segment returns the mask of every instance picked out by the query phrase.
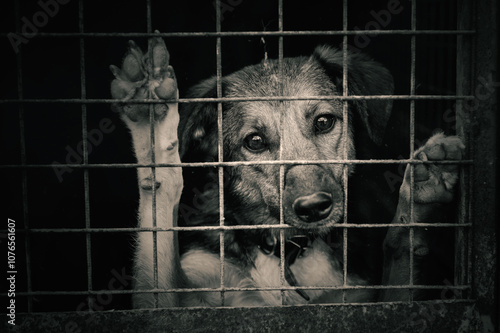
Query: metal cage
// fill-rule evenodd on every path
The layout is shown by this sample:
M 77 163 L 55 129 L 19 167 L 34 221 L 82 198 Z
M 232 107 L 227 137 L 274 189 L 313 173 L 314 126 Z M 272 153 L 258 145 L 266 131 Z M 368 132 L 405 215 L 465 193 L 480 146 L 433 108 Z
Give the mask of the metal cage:
M 217 0 L 213 1 L 214 31 L 171 32 L 153 33 L 154 1 L 145 1 L 146 29 L 140 32 L 86 32 L 84 15 L 93 15 L 85 10 L 87 5 L 83 0 L 73 3 L 78 18 L 73 32 L 45 32 L 43 20 L 55 17 L 55 3 L 59 12 L 68 1 L 40 1 L 53 7 L 44 15 L 38 15 L 39 24 L 36 32 L 26 30 L 20 7 L 25 4 L 17 0 L 13 9 L 16 38 L 12 33 L 2 33 L 11 43 L 13 38 L 77 42 L 80 56 L 78 64 L 73 64 L 79 79 L 78 96 L 70 98 L 55 95 L 25 98 L 25 81 L 33 79 L 27 69 L 35 64 L 27 64 L 23 55 L 23 44 L 15 53 L 17 87 L 0 99 L 5 114 L 3 148 L 12 145 L 19 155 L 13 159 L 9 153 L 0 167 L 5 174 L 13 174 L 8 184 L 18 184 L 10 207 L 4 207 L 8 228 L 2 228 L 6 239 L 15 234 L 16 245 L 6 269 L 8 276 L 19 277 L 14 297 L 2 290 L 2 295 L 17 302 L 16 325 L 11 325 L 5 319 L 4 330 L 11 332 L 39 332 L 192 331 L 283 331 L 291 329 L 302 331 L 490 331 L 496 330 L 498 319 L 495 205 L 495 182 L 497 83 L 493 77 L 498 65 L 496 2 L 463 0 L 456 1 L 456 29 L 420 29 L 419 10 L 425 15 L 426 0 L 414 0 L 404 4 L 410 9 L 406 29 L 392 29 L 358 30 L 349 25 L 349 12 L 355 10 L 355 1 L 338 0 L 342 22 L 337 30 L 285 30 L 287 1 L 277 0 L 277 30 L 249 31 L 223 31 L 224 16 L 243 1 Z M 233 229 L 268 228 L 287 229 L 282 212 L 280 225 L 230 226 L 224 225 L 224 168 L 255 164 L 248 162 L 227 162 L 222 159 L 222 102 L 241 99 L 222 97 L 223 45 L 226 38 L 263 38 L 276 39 L 280 71 L 283 76 L 284 39 L 290 37 L 312 37 L 335 36 L 340 38 L 344 57 L 343 95 L 332 97 L 309 96 L 302 99 L 336 99 L 343 102 L 344 119 L 348 119 L 347 102 L 357 99 L 388 99 L 407 103 L 409 110 L 408 138 L 409 156 L 413 156 L 416 139 L 416 104 L 430 102 L 454 102 L 456 110 L 456 133 L 464 139 L 468 148 L 466 160 L 458 162 L 461 166 L 459 213 L 455 223 L 350 223 L 338 224 L 344 239 L 343 245 L 344 285 L 323 288 L 346 290 L 397 288 L 408 290 L 408 300 L 404 302 L 267 307 L 263 308 L 224 308 L 224 292 L 240 290 L 253 290 L 257 288 L 229 288 L 224 286 L 224 232 Z M 92 98 L 87 77 L 88 64 L 92 57 L 86 50 L 90 43 L 127 38 L 145 38 L 153 36 L 178 39 L 195 38 L 214 41 L 217 87 L 217 99 L 180 99 L 178 103 L 217 102 L 218 108 L 219 156 L 216 162 L 142 165 L 128 161 L 124 162 L 94 163 L 89 156 L 92 150 L 91 131 L 88 126 L 89 108 L 96 105 L 106 107 L 117 101 L 107 98 Z M 210 230 L 220 232 L 220 288 L 206 290 L 220 292 L 221 308 L 189 308 L 101 311 L 101 305 L 92 306 L 91 302 L 106 302 L 107 298 L 127 296 L 135 292 L 129 288 L 124 271 L 114 270 L 106 289 L 96 287 L 95 279 L 99 272 L 95 257 L 102 247 L 95 248 L 92 238 L 145 232 L 157 233 L 171 231 Z M 219 186 L 220 226 L 178 227 L 172 229 L 144 228 L 115 224 L 93 226 L 93 208 L 91 204 L 93 173 L 120 170 L 126 173 L 140 167 L 157 167 L 216 167 Z M 411 247 L 415 228 L 445 228 L 454 232 L 455 252 L 454 282 L 446 285 L 418 285 L 411 280 L 409 285 L 391 286 L 347 286 L 347 241 L 350 230 L 357 228 L 389 228 L 408 227 Z M 82 191 L 84 200 L 80 225 L 54 226 L 33 221 L 28 191 L 30 175 L 54 168 L 54 164 L 30 160 L 26 140 L 31 134 L 25 123 L 26 114 L 40 104 L 74 109 L 80 114 L 81 158 L 74 163 L 57 164 L 64 170 L 74 170 L 83 180 L 83 185 L 75 190 Z M 403 37 L 409 45 L 409 78 L 407 94 L 384 96 L 353 96 L 349 94 L 347 82 L 347 55 L 350 37 L 363 36 Z M 43 236 L 52 234 L 82 236 L 76 241 L 84 248 L 85 268 L 77 272 L 86 280 L 73 290 L 51 289 L 37 282 L 32 273 L 33 254 L 43 249 Z M 419 38 L 449 36 L 456 44 L 456 58 L 442 60 L 456 65 L 451 76 L 457 82 L 454 94 L 417 94 L 417 82 Z M 413 166 L 420 162 L 412 158 L 369 160 L 348 160 L 346 150 L 343 159 L 320 162 L 344 165 L 343 182 L 347 200 L 348 165 L 410 165 L 413 182 Z M 33 304 L 45 296 L 86 298 L 91 301 L 64 309 L 55 306 L 49 313 Z M 426 301 L 413 301 L 411 292 L 418 289 L 434 289 L 441 292 L 441 299 Z M 284 166 L 288 164 L 308 164 L 319 163 L 305 160 L 278 161 L 260 163 L 280 165 L 281 190 L 284 186 Z M 281 275 L 284 282 L 284 237 L 281 231 Z M 190 292 L 186 289 L 164 290 L 156 288 L 147 292 L 156 294 L 164 292 Z M 295 100 L 299 98 L 283 96 L 252 100 Z M 16 140 L 11 139 L 8 126 L 13 126 Z M 284 285 L 276 289 L 281 291 L 298 289 Z M 22 214 L 9 215 L 17 206 Z M 438 49 L 427 53 L 434 56 L 441 54 Z M 7 20 L 5 29 L 12 30 L 11 21 Z M 437 76 L 444 74 L 434 67 Z M 345 121 L 344 134 L 349 130 Z M 156 201 L 151 208 L 156 212 Z M 413 263 L 413 250 L 409 260 Z M 158 286 L 157 273 L 154 282 Z M 123 284 L 116 288 L 117 281 Z

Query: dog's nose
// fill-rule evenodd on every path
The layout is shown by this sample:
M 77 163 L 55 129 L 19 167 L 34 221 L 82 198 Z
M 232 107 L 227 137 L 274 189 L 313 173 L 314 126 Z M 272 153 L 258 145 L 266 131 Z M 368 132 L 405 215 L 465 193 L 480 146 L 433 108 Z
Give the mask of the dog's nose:
M 306 222 L 314 222 L 319 221 L 325 218 L 329 215 L 332 208 L 333 203 L 331 194 L 324 192 L 318 192 L 305 196 L 300 197 L 295 200 L 292 206 L 297 216 L 302 220 Z

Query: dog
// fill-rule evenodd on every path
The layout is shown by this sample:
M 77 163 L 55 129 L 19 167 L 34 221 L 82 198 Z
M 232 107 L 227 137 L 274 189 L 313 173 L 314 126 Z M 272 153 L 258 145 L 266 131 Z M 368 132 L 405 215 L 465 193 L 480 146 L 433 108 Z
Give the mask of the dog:
M 135 290 L 177 289 L 173 292 L 139 293 L 133 295 L 134 308 L 186 306 L 221 306 L 221 293 L 210 289 L 225 287 L 223 306 L 265 306 L 274 305 L 407 300 L 408 289 L 347 288 L 343 293 L 342 287 L 370 285 L 368 275 L 346 270 L 341 236 L 328 239 L 345 219 L 346 211 L 344 183 L 346 178 L 349 186 L 357 180 L 354 165 L 320 162 L 353 160 L 381 143 L 392 106 L 390 99 L 355 99 L 348 102 L 347 119 L 340 99 L 304 98 L 310 96 L 343 96 L 343 51 L 327 46 L 319 46 L 310 57 L 284 58 L 282 62 L 266 59 L 220 79 L 210 78 L 191 89 L 187 96 L 191 98 L 226 98 L 220 111 L 214 100 L 178 104 L 179 93 L 174 70 L 169 63 L 170 55 L 162 39 L 156 37 L 149 40 L 148 51 L 144 52 L 132 41 L 120 67 L 110 66 L 115 78 L 111 84 L 111 95 L 121 101 L 111 106 L 117 111 L 131 132 L 133 148 L 139 164 L 175 164 L 168 167 L 138 167 L 140 198 L 138 212 L 139 228 L 162 228 L 220 225 L 219 203 L 223 202 L 225 226 L 251 226 L 247 229 L 224 230 L 222 240 L 220 231 L 156 231 L 156 244 L 151 231 L 137 232 L 134 270 Z M 393 223 L 409 223 L 411 205 L 415 222 L 433 221 L 452 200 L 458 177 L 458 167 L 451 164 L 421 163 L 414 166 L 414 192 L 410 196 L 410 166 L 406 170 Z M 384 286 L 417 284 L 425 273 L 416 266 L 429 258 L 429 236 L 420 228 L 415 228 L 412 246 L 407 228 L 390 227 L 380 248 L 383 258 L 379 280 Z M 348 95 L 392 95 L 394 87 L 393 78 L 386 68 L 363 54 L 349 54 L 347 60 Z M 463 156 L 464 146 L 459 138 L 438 133 L 413 154 L 420 161 L 460 160 Z M 245 165 L 224 167 L 223 178 L 210 167 L 179 167 L 177 163 L 216 162 L 220 159 L 226 162 L 245 162 Z M 259 225 L 280 226 L 280 217 L 287 228 L 250 228 Z M 224 248 L 223 275 L 221 269 L 221 240 Z M 149 98 L 162 102 L 148 104 L 139 102 Z M 307 163 L 265 163 L 276 161 L 303 161 Z M 297 100 L 279 100 L 280 96 L 297 97 Z M 222 179 L 223 197 L 219 197 L 219 183 Z M 411 262 L 415 265 L 412 278 L 409 272 Z M 222 126 L 218 122 L 218 111 L 222 113 Z M 408 252 L 414 250 L 412 262 Z M 219 125 L 222 129 L 219 145 Z M 156 275 L 154 260 L 158 263 Z

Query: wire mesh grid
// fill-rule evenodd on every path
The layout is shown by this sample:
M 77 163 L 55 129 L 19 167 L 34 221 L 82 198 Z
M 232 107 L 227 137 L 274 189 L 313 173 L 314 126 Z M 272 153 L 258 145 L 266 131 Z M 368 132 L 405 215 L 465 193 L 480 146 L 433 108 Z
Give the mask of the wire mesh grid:
M 32 312 L 33 297 L 40 295 L 96 295 L 104 291 L 94 289 L 91 235 L 98 233 L 149 232 L 153 234 L 154 274 L 154 289 L 139 291 L 156 295 L 156 306 L 159 293 L 214 291 L 220 293 L 220 306 L 224 305 L 226 291 L 252 291 L 281 290 L 282 304 L 285 304 L 285 291 L 298 289 L 305 290 L 342 290 L 344 304 L 347 290 L 362 289 L 408 289 L 410 301 L 416 289 L 442 289 L 443 285 L 418 285 L 413 280 L 413 240 L 415 228 L 452 228 L 461 234 L 471 226 L 466 211 L 460 211 L 459 223 L 414 223 L 413 186 L 410 191 L 410 222 L 395 224 L 379 223 L 349 223 L 347 213 L 348 209 L 348 165 L 365 164 L 393 164 L 410 165 L 411 184 L 414 184 L 414 165 L 428 162 L 414 159 L 415 135 L 415 103 L 420 100 L 440 100 L 465 101 L 475 99 L 470 95 L 417 95 L 416 90 L 416 67 L 417 35 L 442 35 L 463 36 L 474 35 L 474 30 L 417 30 L 417 1 L 411 1 L 411 30 L 374 30 L 372 34 L 409 36 L 411 42 L 410 95 L 370 96 L 354 96 L 349 94 L 348 75 L 348 37 L 364 32 L 349 30 L 348 21 L 349 1 L 343 0 L 343 27 L 341 31 L 284 31 L 283 0 L 278 1 L 278 31 L 258 31 L 230 32 L 222 31 L 221 20 L 221 0 L 215 0 L 216 32 L 153 33 L 152 8 L 151 1 L 147 0 L 147 33 L 86 33 L 84 25 L 84 2 L 79 0 L 79 33 L 39 33 L 38 38 L 78 38 L 80 42 L 80 81 L 81 97 L 77 99 L 24 99 L 23 94 L 23 66 L 21 54 L 17 54 L 18 84 L 18 99 L 0 99 L 0 104 L 16 104 L 19 112 L 21 164 L 1 165 L 3 169 L 21 169 L 24 216 L 24 227 L 16 232 L 25 233 L 27 292 L 19 292 L 18 296 L 26 296 L 28 300 L 28 312 Z M 217 98 L 182 98 L 174 101 L 180 103 L 216 102 L 218 106 L 218 158 L 217 162 L 189 163 L 156 163 L 154 154 L 155 136 L 153 107 L 155 103 L 165 103 L 165 101 L 151 100 L 133 102 L 150 104 L 152 164 L 123 163 L 89 164 L 87 140 L 87 105 L 117 103 L 112 99 L 88 99 L 87 94 L 85 46 L 88 39 L 106 37 L 149 37 L 153 36 L 190 38 L 195 37 L 216 38 L 216 64 Z M 246 162 L 242 161 L 223 161 L 223 127 L 222 102 L 250 101 L 338 100 L 342 102 L 344 122 L 343 133 L 347 137 L 349 112 L 348 103 L 353 100 L 374 100 L 405 100 L 410 102 L 410 159 L 353 160 L 348 158 L 347 145 L 345 145 L 342 159 L 330 160 L 282 160 L 272 161 Z M 219 184 L 219 226 L 207 226 L 162 228 L 156 226 L 156 190 L 153 185 L 152 194 L 153 228 L 91 228 L 90 211 L 89 170 L 104 168 L 151 168 L 154 182 L 157 168 L 180 167 L 217 167 Z M 311 164 L 337 164 L 343 166 L 344 206 L 344 223 L 332 226 L 343 230 L 343 285 L 324 287 L 286 286 L 284 260 L 284 231 L 291 227 L 285 223 L 283 208 L 284 167 L 288 165 L 306 165 Z M 55 103 L 81 105 L 83 164 L 67 164 L 68 168 L 83 169 L 85 200 L 85 228 L 31 228 L 27 194 L 28 189 L 27 170 L 54 167 L 50 164 L 28 164 L 26 158 L 24 104 Z M 342 96 L 283 96 L 283 80 L 284 36 L 335 35 L 342 36 L 343 67 Z M 180 288 L 164 290 L 158 286 L 157 232 L 196 231 L 219 231 L 220 241 L 220 288 Z M 383 228 L 406 227 L 410 234 L 410 260 L 409 271 L 410 281 L 408 285 L 374 286 L 348 285 L 348 255 L 347 246 L 350 228 Z M 232 98 L 222 96 L 222 49 L 223 37 L 277 36 L 279 45 L 279 75 L 282 94 L 278 97 Z M 280 225 L 225 225 L 224 198 L 224 167 L 248 166 L 249 165 L 280 165 Z M 277 288 L 232 288 L 224 285 L 225 263 L 225 232 L 232 230 L 249 230 L 254 229 L 280 229 L 280 266 L 281 286 Z M 33 290 L 30 268 L 31 239 L 41 233 L 85 233 L 87 277 L 87 291 L 53 291 Z M 456 290 L 469 290 L 470 277 L 462 271 L 456 271 L 456 281 L 466 282 L 447 287 Z M 463 172 L 472 164 L 472 160 L 436 162 L 443 164 L 460 164 Z M 133 290 L 105 290 L 110 294 L 131 294 L 140 292 Z M 19 2 L 16 2 L 16 15 L 19 19 Z M 460 261 L 471 260 L 462 256 Z M 17 32 L 22 33 L 18 22 Z M 282 105 L 281 114 L 285 111 Z

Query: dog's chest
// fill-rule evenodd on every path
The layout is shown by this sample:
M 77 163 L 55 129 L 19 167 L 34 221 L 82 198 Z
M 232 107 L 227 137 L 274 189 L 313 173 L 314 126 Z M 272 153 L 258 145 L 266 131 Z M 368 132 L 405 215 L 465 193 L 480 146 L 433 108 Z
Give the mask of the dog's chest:
M 341 265 L 334 259 L 331 249 L 321 240 L 315 240 L 294 262 L 290 267 L 298 286 L 313 287 L 338 286 L 343 284 L 343 274 Z M 254 265 L 250 271 L 250 275 L 256 286 L 261 288 L 272 287 L 290 286 L 285 278 L 285 273 L 282 274 L 280 259 L 272 254 L 267 254 L 260 250 L 256 250 Z M 304 303 L 308 303 L 305 297 L 293 290 L 285 292 L 286 303 L 291 304 Z M 272 304 L 281 305 L 281 292 L 278 291 L 264 293 L 267 300 Z M 321 290 L 308 289 L 303 291 L 312 302 L 327 293 L 327 291 Z

